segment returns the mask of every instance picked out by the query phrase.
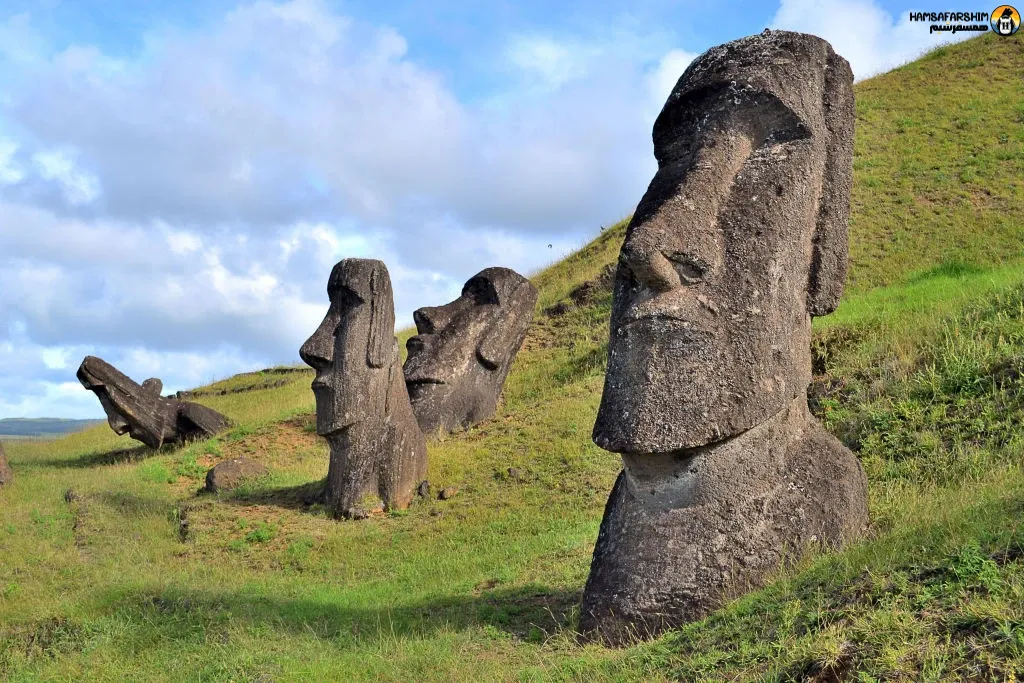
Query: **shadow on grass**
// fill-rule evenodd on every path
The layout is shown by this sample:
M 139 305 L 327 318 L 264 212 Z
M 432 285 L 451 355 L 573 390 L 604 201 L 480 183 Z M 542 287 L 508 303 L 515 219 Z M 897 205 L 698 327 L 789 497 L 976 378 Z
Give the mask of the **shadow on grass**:
M 443 596 L 412 603 L 374 606 L 351 606 L 339 595 L 338 603 L 312 599 L 288 599 L 231 592 L 165 590 L 161 592 L 144 590 L 133 595 L 117 597 L 119 617 L 161 630 L 161 638 L 194 640 L 197 628 L 215 636 L 226 627 L 244 626 L 258 632 L 269 629 L 332 639 L 343 647 L 355 647 L 377 641 L 393 641 L 397 637 L 428 637 L 436 632 L 490 626 L 523 641 L 540 642 L 567 629 L 574 629 L 581 592 L 531 585 L 506 589 L 482 588 L 469 594 Z
M 143 460 L 164 450 L 156 450 L 144 445 L 136 447 L 89 453 L 74 458 L 60 459 L 33 459 L 30 463 L 35 466 L 58 468 L 83 468 L 134 463 Z
M 243 506 L 263 505 L 274 506 L 301 511 L 311 511 L 314 507 L 322 502 L 322 495 L 326 480 L 324 479 L 299 485 L 273 488 L 252 488 L 245 486 L 225 494 L 221 501 L 228 504 Z

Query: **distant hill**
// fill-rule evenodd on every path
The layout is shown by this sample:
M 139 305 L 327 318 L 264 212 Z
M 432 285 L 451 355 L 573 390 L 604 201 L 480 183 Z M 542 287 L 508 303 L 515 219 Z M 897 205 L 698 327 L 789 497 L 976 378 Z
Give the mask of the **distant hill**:
M 58 436 L 69 433 L 79 431 L 103 422 L 103 420 L 89 419 L 84 420 L 53 418 L 5 418 L 0 420 L 0 437 L 6 436 L 33 437 Z

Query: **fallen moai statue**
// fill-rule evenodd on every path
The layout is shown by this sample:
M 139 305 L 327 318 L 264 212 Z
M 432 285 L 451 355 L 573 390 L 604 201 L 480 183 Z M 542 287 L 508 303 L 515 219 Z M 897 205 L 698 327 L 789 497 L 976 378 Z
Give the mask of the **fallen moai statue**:
M 300 349 L 301 359 L 317 371 L 312 387 L 316 401 L 317 433 L 327 438 L 332 453 L 324 496 L 327 506 L 336 517 L 364 518 L 369 508 L 381 505 L 388 510 L 408 507 L 420 482 L 426 478 L 427 452 L 424 437 L 417 424 L 403 378 L 397 341 L 394 335 L 395 319 L 391 281 L 385 265 L 375 259 L 344 259 L 334 266 L 327 286 L 330 306 L 322 323 Z
M 528 280 L 511 269 L 492 267 L 479 272 L 466 282 L 459 298 L 443 306 L 421 308 L 413 313 L 418 334 L 407 341 L 408 356 L 403 369 L 406 385 L 420 429 L 427 435 L 469 427 L 493 415 L 507 375 L 524 339 L 533 314 L 538 292 Z
M 230 426 L 230 420 L 219 412 L 197 403 L 161 396 L 162 382 L 155 378 L 147 379 L 140 385 L 100 358 L 87 355 L 77 371 L 77 377 L 83 386 L 96 394 L 107 416 L 109 426 L 119 435 L 127 433 L 133 438 L 155 449 L 165 444 L 177 444 L 186 441 L 211 437 Z
M 759 583 L 787 559 L 813 545 L 832 547 L 859 535 L 867 525 L 866 480 L 858 459 L 808 413 L 806 393 L 811 376 L 811 317 L 829 314 L 838 305 L 845 279 L 854 115 L 851 69 L 826 41 L 807 34 L 770 31 L 710 49 L 685 69 L 653 127 L 654 149 L 659 168 L 627 228 L 615 281 L 606 382 L 592 437 L 598 446 L 622 455 L 623 467 L 606 506 L 583 599 L 579 628 L 587 635 L 615 645 L 701 618 L 730 598 Z

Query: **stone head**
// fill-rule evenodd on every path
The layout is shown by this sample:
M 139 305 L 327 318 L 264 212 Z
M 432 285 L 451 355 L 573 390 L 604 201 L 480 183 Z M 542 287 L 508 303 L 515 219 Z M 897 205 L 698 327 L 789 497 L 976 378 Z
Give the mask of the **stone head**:
M 140 385 L 100 358 L 86 356 L 76 374 L 82 386 L 96 394 L 107 416 L 109 427 L 120 436 L 127 433 L 133 438 L 158 449 L 163 442 L 174 434 L 173 401 L 161 396 L 162 382 L 155 378 L 147 379 Z M 154 423 L 153 417 L 158 418 Z
M 322 435 L 332 434 L 361 421 L 386 415 L 388 381 L 398 356 L 394 330 L 395 321 L 392 286 L 386 266 L 380 261 L 367 259 L 345 259 L 335 265 L 329 279 L 327 290 L 330 301 L 329 309 L 321 324 L 300 349 L 301 359 L 317 371 L 312 385 L 317 407 L 317 432 Z
M 810 379 L 810 316 L 830 313 L 838 304 L 845 277 L 853 131 L 852 72 L 825 40 L 805 34 L 773 31 L 716 47 L 695 60 L 680 78 L 654 125 L 653 138 L 658 170 L 627 228 L 615 281 L 606 384 L 594 432 L 595 443 L 608 450 L 625 453 L 664 453 L 706 445 L 735 435 L 765 421 L 805 391 Z
M 407 341 L 408 356 L 404 368 L 404 375 L 414 409 L 424 431 L 432 431 L 443 422 L 470 424 L 492 413 L 502 386 L 532 318 L 538 292 L 528 280 L 509 268 L 493 267 L 482 270 L 467 281 L 457 299 L 442 306 L 420 308 L 413 313 L 418 334 Z M 437 408 L 435 417 L 426 416 L 425 403 Z

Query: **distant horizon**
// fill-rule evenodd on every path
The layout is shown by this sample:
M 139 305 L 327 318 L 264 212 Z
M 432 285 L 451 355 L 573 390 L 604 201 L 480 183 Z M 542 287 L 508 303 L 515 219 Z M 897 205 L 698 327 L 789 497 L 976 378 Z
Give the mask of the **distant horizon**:
M 32 418 L 0 418 L 0 438 L 41 438 L 56 437 L 106 422 L 106 418 L 70 418 L 48 417 L 34 417 Z
M 106 418 L 70 418 L 50 417 L 45 416 L 41 417 L 15 418 L 0 418 L 0 422 L 21 421 L 32 421 L 34 420 L 39 421 L 43 420 L 62 421 L 102 421 Z

